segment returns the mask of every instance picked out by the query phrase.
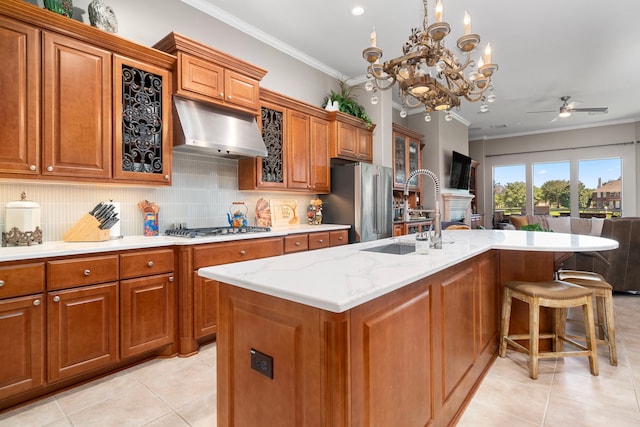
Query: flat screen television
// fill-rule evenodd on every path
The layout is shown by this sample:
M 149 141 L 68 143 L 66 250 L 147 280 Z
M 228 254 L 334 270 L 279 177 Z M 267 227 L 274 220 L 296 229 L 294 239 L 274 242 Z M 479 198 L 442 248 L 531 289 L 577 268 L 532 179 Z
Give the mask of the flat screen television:
M 472 159 L 469 157 L 453 150 L 450 173 L 450 180 L 449 187 L 455 189 L 462 189 L 469 190 L 469 184 L 471 164 Z

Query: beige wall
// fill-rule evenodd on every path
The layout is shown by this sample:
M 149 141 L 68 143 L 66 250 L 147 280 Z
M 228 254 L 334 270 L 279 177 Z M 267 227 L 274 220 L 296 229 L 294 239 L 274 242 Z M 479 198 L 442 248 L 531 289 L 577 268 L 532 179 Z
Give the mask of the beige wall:
M 623 216 L 636 216 L 639 211 L 640 194 L 639 179 L 636 166 L 640 160 L 638 133 L 640 127 L 637 122 L 613 125 L 498 139 L 473 141 L 469 143 L 471 156 L 481 163 L 478 180 L 484 184 L 479 188 L 478 203 L 479 211 L 490 215 L 492 207 L 492 168 L 497 165 L 526 164 L 530 175 L 530 167 L 533 163 L 555 161 L 571 161 L 573 170 L 579 160 L 616 157 L 622 158 L 623 184 Z

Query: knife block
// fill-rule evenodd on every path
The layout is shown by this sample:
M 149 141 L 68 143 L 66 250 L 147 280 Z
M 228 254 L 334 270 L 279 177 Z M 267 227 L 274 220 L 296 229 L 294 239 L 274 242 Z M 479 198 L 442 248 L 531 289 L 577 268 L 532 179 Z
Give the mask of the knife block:
M 94 217 L 88 213 L 83 215 L 77 223 L 64 233 L 63 240 L 67 242 L 95 241 L 104 241 L 110 239 L 110 229 L 105 229 L 103 230 L 99 228 L 100 222 Z

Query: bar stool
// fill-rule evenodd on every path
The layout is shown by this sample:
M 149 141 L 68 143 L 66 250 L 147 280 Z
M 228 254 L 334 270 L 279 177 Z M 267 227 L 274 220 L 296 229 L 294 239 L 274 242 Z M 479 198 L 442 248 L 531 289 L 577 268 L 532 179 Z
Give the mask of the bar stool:
M 595 298 L 596 328 L 596 338 L 598 343 L 608 344 L 609 350 L 610 365 L 617 366 L 617 357 L 612 293 L 613 289 L 612 285 L 607 282 L 602 275 L 594 272 L 590 272 L 573 270 L 559 270 L 557 273 L 557 279 L 585 287 L 591 290 Z M 570 338 L 579 339 L 576 335 Z
M 538 361 L 542 358 L 550 358 L 580 356 L 589 357 L 590 373 L 597 377 L 598 371 L 595 332 L 593 317 L 592 292 L 588 289 L 574 284 L 556 280 L 538 282 L 511 281 L 504 284 L 504 294 L 503 301 L 499 356 L 506 357 L 507 344 L 511 344 L 516 350 L 529 355 L 529 376 L 535 380 L 538 376 Z M 564 325 L 564 316 L 567 308 L 582 306 L 585 325 L 585 345 L 565 336 Z M 529 334 L 509 334 L 509 329 L 512 298 L 519 299 L 529 305 Z M 554 309 L 554 332 L 540 334 L 539 329 L 539 315 L 540 307 L 549 307 Z M 553 351 L 545 352 L 539 352 L 539 338 L 553 338 Z M 563 342 L 568 342 L 580 350 L 560 351 Z M 523 347 L 517 340 L 529 340 L 529 348 Z

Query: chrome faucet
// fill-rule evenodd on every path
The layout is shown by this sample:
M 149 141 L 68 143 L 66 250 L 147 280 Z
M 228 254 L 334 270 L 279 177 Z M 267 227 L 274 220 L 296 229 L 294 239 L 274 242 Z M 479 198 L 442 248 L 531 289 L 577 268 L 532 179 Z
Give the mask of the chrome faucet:
M 441 225 L 439 204 L 440 188 L 439 179 L 435 173 L 426 169 L 417 169 L 410 173 L 406 181 L 404 191 L 404 198 L 403 221 L 409 221 L 409 209 L 408 202 L 409 190 L 408 190 L 410 181 L 417 175 L 426 175 L 430 177 L 434 183 L 435 199 L 435 204 L 434 233 L 431 237 L 431 246 L 435 249 L 442 249 L 442 242 Z

